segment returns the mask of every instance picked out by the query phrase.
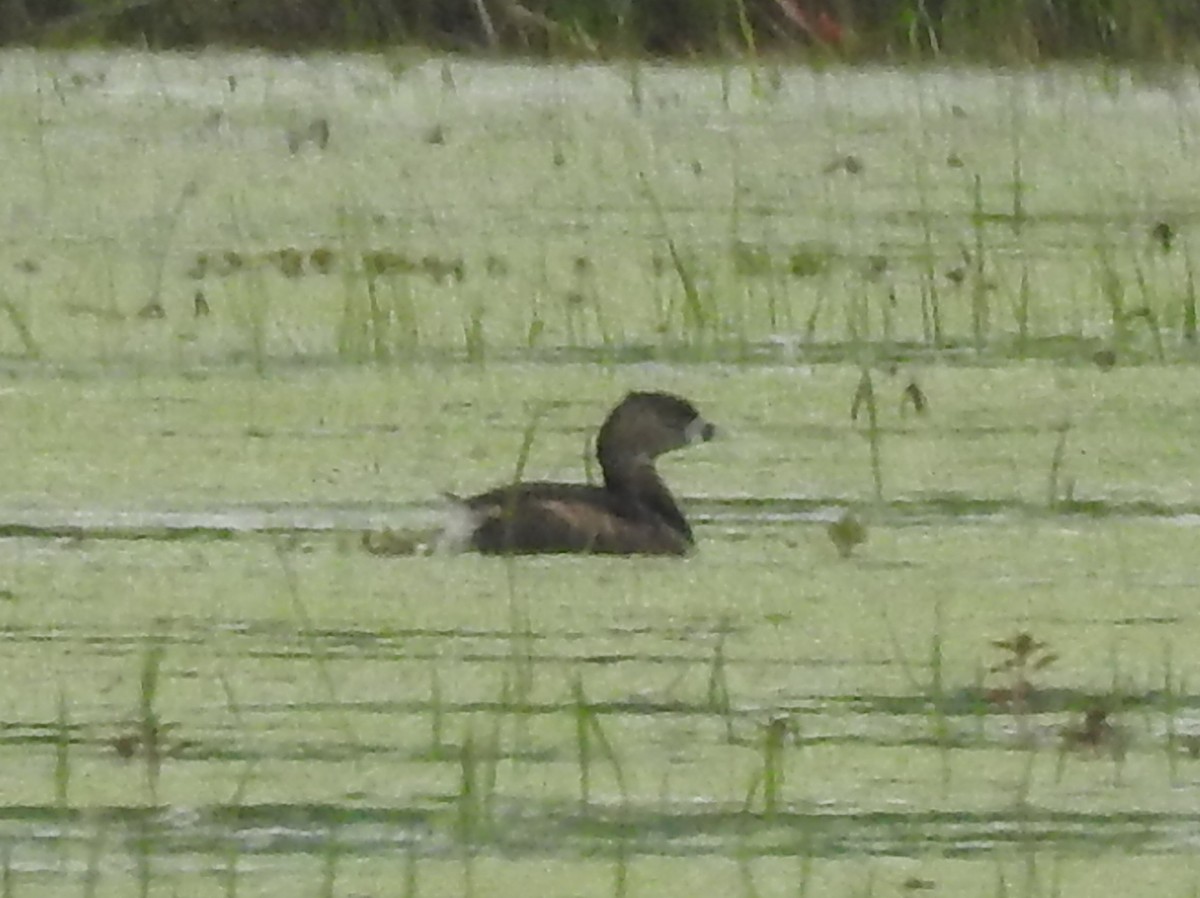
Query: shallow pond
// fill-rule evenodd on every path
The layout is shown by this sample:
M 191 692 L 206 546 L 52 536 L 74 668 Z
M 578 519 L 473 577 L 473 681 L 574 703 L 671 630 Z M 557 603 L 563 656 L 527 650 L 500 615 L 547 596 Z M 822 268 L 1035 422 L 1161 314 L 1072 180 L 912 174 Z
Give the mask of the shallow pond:
M 599 67 L 530 68 L 404 56 L 331 58 L 7 53 L 0 61 L 0 143 L 5 157 L 0 326 L 0 632 L 6 647 L 0 698 L 0 863 L 5 894 L 354 894 L 773 895 L 1193 893 L 1200 803 L 1200 696 L 1194 694 L 1197 490 L 1191 229 L 1198 203 L 1195 75 L 1059 69 L 1019 72 Z M 532 421 L 531 476 L 584 480 L 594 427 L 623 391 L 664 388 L 693 397 L 724 437 L 662 465 L 696 524 L 699 549 L 690 560 L 373 555 L 360 545 L 363 530 L 421 533 L 438 520 L 442 493 L 468 493 L 510 478 Z M 848 508 L 867 524 L 868 542 L 841 558 L 827 529 Z

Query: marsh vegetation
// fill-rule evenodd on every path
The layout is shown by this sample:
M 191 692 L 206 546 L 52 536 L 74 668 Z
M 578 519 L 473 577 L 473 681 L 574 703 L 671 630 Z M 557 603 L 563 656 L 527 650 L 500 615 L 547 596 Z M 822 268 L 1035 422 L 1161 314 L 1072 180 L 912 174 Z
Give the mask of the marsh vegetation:
M 1006 71 L 647 65 L 523 66 L 404 55 L 279 60 L 249 54 L 9 53 L 0 62 L 4 198 L 0 335 L 0 600 L 5 656 L 0 733 L 0 888 L 6 894 L 285 894 L 856 895 L 932 889 L 955 896 L 1194 892 L 1200 698 L 1195 693 L 1195 379 L 1196 75 L 1090 67 Z M 360 531 L 427 527 L 443 490 L 465 495 L 503 481 L 519 456 L 529 476 L 585 481 L 597 417 L 629 388 L 693 396 L 724 434 L 701 452 L 663 462 L 697 532 L 692 559 L 497 558 L 363 552 Z

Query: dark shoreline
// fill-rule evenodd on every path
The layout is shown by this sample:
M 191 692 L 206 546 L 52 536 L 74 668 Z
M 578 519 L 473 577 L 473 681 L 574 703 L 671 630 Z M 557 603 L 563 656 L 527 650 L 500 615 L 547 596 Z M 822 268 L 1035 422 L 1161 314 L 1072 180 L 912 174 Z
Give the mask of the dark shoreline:
M 293 52 L 312 50 L 367 50 L 413 44 L 440 51 L 511 54 L 553 58 L 662 57 L 752 57 L 760 52 L 814 59 L 952 59 L 1012 63 L 1060 59 L 1102 59 L 1132 63 L 1192 62 L 1200 58 L 1200 5 L 1190 0 L 860 0 L 329 0 L 13 0 L 0 0 L 0 44 L 64 47 L 106 45 L 177 49 L 216 45 Z

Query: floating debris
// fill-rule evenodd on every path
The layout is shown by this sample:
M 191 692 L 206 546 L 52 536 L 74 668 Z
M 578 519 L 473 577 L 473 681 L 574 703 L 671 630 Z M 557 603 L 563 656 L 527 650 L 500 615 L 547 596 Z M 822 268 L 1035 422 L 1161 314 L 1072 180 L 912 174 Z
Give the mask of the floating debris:
M 878 280 L 888 269 L 890 264 L 888 258 L 881 254 L 872 254 L 867 257 L 864 272 L 864 276 L 869 280 Z
M 1091 358 L 1094 364 L 1102 371 L 1108 371 L 1115 367 L 1117 360 L 1117 355 L 1115 350 L 1111 348 L 1102 348 L 1094 352 Z
M 790 255 L 787 264 L 789 274 L 793 277 L 802 278 L 811 277 L 821 274 L 829 268 L 832 260 L 832 253 L 830 249 L 822 247 L 805 247 L 801 246 L 794 249 Z
M 492 277 L 500 277 L 509 274 L 509 266 L 505 259 L 495 254 L 490 254 L 485 257 L 484 264 L 485 270 L 488 275 Z
M 860 174 L 864 169 L 864 164 L 861 158 L 852 154 L 838 155 L 826 165 L 823 170 L 825 174 L 831 174 L 842 172 L 852 175 Z
M 399 531 L 385 529 L 380 531 L 363 531 L 361 538 L 361 547 L 371 555 L 396 557 L 426 555 L 430 553 L 430 534 L 425 532 Z
M 244 268 L 246 263 L 245 259 L 240 252 L 232 250 L 226 250 L 222 254 L 219 260 L 219 267 L 217 273 L 222 276 L 231 274 Z
M 209 260 L 207 253 L 201 252 L 196 255 L 192 265 L 186 270 L 185 275 L 192 279 L 199 280 L 204 278 L 208 272 Z
M 924 414 L 928 409 L 928 401 L 925 393 L 914 378 L 910 378 L 902 393 L 900 408 L 902 415 L 910 402 L 915 413 Z
M 270 259 L 274 262 L 278 269 L 285 277 L 294 278 L 301 276 L 304 272 L 304 254 L 292 247 L 278 249 L 269 255 Z
M 1123 757 L 1127 748 L 1128 738 L 1123 730 L 1111 722 L 1109 709 L 1102 705 L 1094 705 L 1086 710 L 1082 721 L 1064 727 L 1061 733 L 1062 749 L 1093 753 L 1108 752 L 1114 758 Z
M 1168 221 L 1157 221 L 1150 230 L 1151 237 L 1165 254 L 1173 248 L 1174 241 L 1176 234 L 1175 229 Z
M 312 250 L 309 256 L 309 261 L 313 269 L 321 274 L 326 274 L 330 273 L 334 266 L 335 258 L 334 252 L 328 247 L 319 247 Z
M 414 271 L 417 266 L 412 260 L 403 254 L 392 250 L 377 250 L 362 254 L 362 262 L 364 271 L 369 275 L 376 276 L 399 273 L 408 273 Z
M 165 309 L 162 304 L 158 299 L 151 299 L 136 313 L 138 318 L 149 320 L 165 318 L 166 314 Z

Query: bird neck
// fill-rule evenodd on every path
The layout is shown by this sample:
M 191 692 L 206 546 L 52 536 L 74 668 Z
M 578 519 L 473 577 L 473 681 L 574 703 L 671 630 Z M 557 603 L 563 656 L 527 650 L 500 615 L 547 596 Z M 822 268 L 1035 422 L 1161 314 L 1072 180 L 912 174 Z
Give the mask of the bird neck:
M 660 477 L 652 461 L 648 458 L 628 458 L 620 456 L 613 458 L 611 454 L 600 451 L 599 458 L 607 490 L 631 502 L 635 509 L 644 509 L 661 519 L 690 542 L 693 537 L 691 528 L 670 491 Z

